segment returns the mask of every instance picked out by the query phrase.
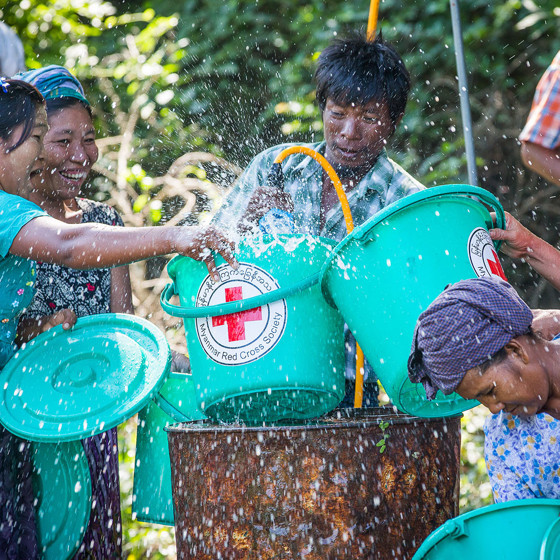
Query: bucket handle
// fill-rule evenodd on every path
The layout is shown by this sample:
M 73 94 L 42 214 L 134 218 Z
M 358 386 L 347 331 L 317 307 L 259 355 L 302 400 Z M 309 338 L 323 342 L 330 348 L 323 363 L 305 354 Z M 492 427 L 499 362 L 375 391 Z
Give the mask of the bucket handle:
M 175 305 L 170 303 L 170 298 L 177 295 L 174 282 L 168 283 L 164 289 L 160 297 L 160 303 L 165 312 L 173 316 L 183 318 L 196 318 L 226 315 L 267 305 L 275 301 L 279 301 L 304 290 L 314 285 L 319 281 L 320 273 L 318 272 L 307 277 L 291 286 L 277 289 L 267 293 L 240 300 L 217 305 L 194 307 L 184 307 Z
M 502 229 L 506 229 L 506 220 L 505 213 L 502 206 L 496 197 L 491 193 L 479 187 L 467 185 L 455 185 L 457 186 L 447 185 L 443 193 L 437 186 L 432 189 L 428 189 L 422 201 L 433 198 L 437 198 L 451 194 L 455 194 L 471 196 L 477 198 L 482 202 L 491 207 L 496 212 L 496 227 Z M 371 241 L 370 233 L 371 229 L 365 229 L 360 236 L 356 236 L 357 241 L 362 242 L 366 242 Z M 502 241 L 494 241 L 495 248 L 498 250 Z
M 153 398 L 153 400 L 162 411 L 170 417 L 177 422 L 189 422 L 194 420 L 184 414 L 161 394 L 157 393 Z

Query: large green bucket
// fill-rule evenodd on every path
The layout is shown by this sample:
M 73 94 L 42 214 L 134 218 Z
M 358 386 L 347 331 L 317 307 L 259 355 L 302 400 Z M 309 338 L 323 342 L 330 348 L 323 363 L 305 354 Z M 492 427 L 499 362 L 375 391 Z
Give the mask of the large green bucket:
M 167 435 L 164 428 L 177 422 L 187 422 L 206 418 L 197 407 L 192 376 L 188 374 L 171 373 L 165 383 L 150 403 L 139 412 L 134 477 L 132 510 L 138 521 L 168 525 L 174 525 L 170 459 Z
M 480 188 L 464 185 L 451 185 L 431 188 L 408 196 L 390 205 L 356 229 L 337 245 L 322 270 L 321 285 L 326 298 L 341 312 L 392 401 L 399 409 L 412 415 L 427 417 L 452 415 L 477 405 L 478 401 L 467 401 L 455 394 L 445 397 L 440 392 L 434 401 L 427 401 L 423 387 L 408 380 L 407 365 L 414 329 L 419 314 L 450 284 L 465 278 L 494 275 L 504 277 L 497 253 L 487 230 L 493 225 L 487 204 L 497 213 L 498 227 L 505 227 L 505 216 L 501 205 L 493 195 Z
M 449 520 L 428 536 L 411 560 L 446 560 L 465 559 L 488 560 L 559 560 L 556 554 L 560 549 L 560 534 L 559 530 L 560 500 L 544 499 L 526 499 L 491 505 L 459 516 Z
M 184 257 L 175 257 L 167 267 L 172 281 L 162 293 L 161 304 L 165 311 L 172 315 L 184 318 L 187 341 L 198 405 L 204 413 L 215 420 L 251 423 L 272 423 L 316 417 L 335 408 L 344 395 L 344 350 L 342 317 L 324 301 L 318 283 L 321 266 L 332 249 L 329 240 L 297 234 L 246 238 L 239 245 L 236 256 L 240 264 L 236 271 L 225 263 L 219 265 L 220 283 L 213 283 L 204 264 Z M 182 306 L 171 305 L 169 300 L 176 292 L 179 296 Z

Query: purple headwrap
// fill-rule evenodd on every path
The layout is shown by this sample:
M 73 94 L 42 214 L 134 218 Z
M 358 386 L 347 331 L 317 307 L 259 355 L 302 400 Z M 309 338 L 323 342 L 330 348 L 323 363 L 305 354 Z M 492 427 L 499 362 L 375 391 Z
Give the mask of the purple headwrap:
M 468 370 L 485 362 L 514 338 L 528 332 L 533 319 L 532 313 L 510 284 L 500 279 L 484 277 L 459 281 L 441 293 L 419 317 L 416 326 L 408 366 L 409 378 L 414 382 L 423 384 L 429 401 L 435 398 L 438 389 L 447 395 L 455 391 Z

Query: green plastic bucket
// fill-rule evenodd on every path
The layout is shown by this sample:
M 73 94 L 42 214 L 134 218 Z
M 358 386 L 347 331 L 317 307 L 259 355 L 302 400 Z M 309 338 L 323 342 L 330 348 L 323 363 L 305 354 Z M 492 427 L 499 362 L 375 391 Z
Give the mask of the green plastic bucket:
M 206 415 L 218 421 L 253 423 L 295 421 L 319 416 L 335 408 L 344 395 L 344 359 L 343 320 L 339 313 L 325 302 L 318 284 L 320 268 L 333 248 L 329 240 L 298 234 L 245 238 L 239 245 L 236 256 L 240 266 L 236 271 L 226 264 L 219 264 L 220 283 L 213 283 L 204 264 L 184 257 L 175 257 L 167 267 L 172 281 L 162 293 L 161 304 L 166 312 L 184 319 L 197 403 Z M 182 306 L 172 305 L 169 300 L 177 292 Z
M 62 560 L 74 557 L 81 544 L 90 519 L 92 497 L 91 480 L 88 462 L 81 441 L 54 443 L 31 443 L 33 467 L 32 481 L 36 500 L 36 519 L 41 557 L 45 560 Z
M 427 401 L 423 387 L 408 380 L 407 365 L 414 329 L 419 314 L 451 283 L 476 276 L 503 275 L 495 247 L 487 231 L 493 224 L 486 204 L 496 212 L 499 227 L 505 227 L 505 216 L 498 199 L 483 189 L 465 185 L 450 185 L 431 188 L 408 196 L 388 206 L 356 229 L 337 245 L 321 271 L 321 286 L 326 299 L 341 312 L 392 401 L 403 412 L 423 417 L 452 415 L 477 405 L 477 401 L 467 401 L 455 394 L 445 396 L 439 393 L 434 401 Z
M 138 421 L 134 477 L 132 510 L 138 521 L 168 525 L 174 525 L 170 459 L 167 435 L 164 428 L 177 422 L 187 422 L 206 418 L 196 405 L 194 386 L 191 374 L 171 373 L 163 386 L 153 399 L 139 414 Z
M 560 517 L 558 517 L 548 528 L 542 541 L 539 560 L 558 560 L 560 557 Z
M 126 314 L 99 314 L 78 319 L 73 328 L 65 331 L 60 325 L 36 337 L 15 353 L 2 370 L 3 383 L 0 392 L 0 422 L 11 432 L 32 442 L 33 474 L 34 493 L 37 500 L 36 515 L 41 558 L 61 560 L 73 557 L 80 546 L 89 521 L 92 501 L 90 473 L 87 458 L 80 440 L 111 429 L 143 409 L 163 384 L 169 372 L 171 353 L 163 332 L 146 320 Z
M 557 546 L 558 540 L 557 530 L 560 513 L 560 500 L 542 499 L 526 499 L 496 504 L 466 513 L 448 521 L 429 535 L 416 552 L 411 560 L 451 560 L 472 558 L 478 560 L 557 560 L 558 556 L 549 556 L 550 552 Z

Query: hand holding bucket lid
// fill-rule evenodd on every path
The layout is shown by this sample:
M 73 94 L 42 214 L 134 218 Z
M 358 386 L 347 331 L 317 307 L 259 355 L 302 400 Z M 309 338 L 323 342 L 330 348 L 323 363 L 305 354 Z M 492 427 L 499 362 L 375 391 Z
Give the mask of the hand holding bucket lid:
M 163 383 L 171 362 L 171 353 L 163 333 L 150 322 L 130 315 L 118 314 L 101 314 L 78 319 L 74 327 L 67 331 L 58 326 L 33 339 L 8 362 L 2 372 L 3 382 L 1 389 L 0 422 L 11 432 L 18 436 L 32 441 L 55 442 L 82 439 L 108 430 L 131 417 L 142 408 Z

